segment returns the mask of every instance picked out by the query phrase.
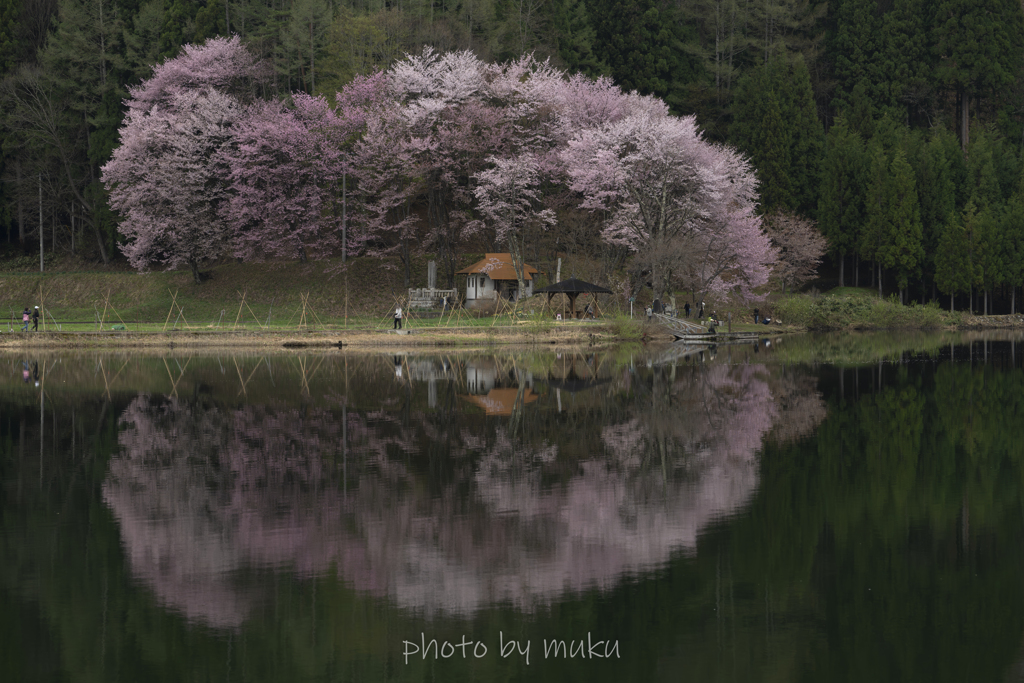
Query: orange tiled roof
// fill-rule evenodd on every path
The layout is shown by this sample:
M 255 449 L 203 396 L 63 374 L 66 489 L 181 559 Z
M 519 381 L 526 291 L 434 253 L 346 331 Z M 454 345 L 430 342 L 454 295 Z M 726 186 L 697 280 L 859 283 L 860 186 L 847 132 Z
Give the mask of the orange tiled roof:
M 457 271 L 457 274 L 486 274 L 493 280 L 517 280 L 510 253 L 487 253 L 484 259 L 464 269 Z M 532 280 L 532 275 L 540 272 L 534 267 L 524 263 L 524 280 Z
M 486 396 L 476 395 L 464 395 L 461 397 L 484 409 L 487 415 L 493 415 L 510 416 L 515 405 L 518 395 L 518 388 L 497 388 L 490 390 Z M 524 405 L 538 400 L 539 396 L 528 387 L 523 391 L 522 400 Z

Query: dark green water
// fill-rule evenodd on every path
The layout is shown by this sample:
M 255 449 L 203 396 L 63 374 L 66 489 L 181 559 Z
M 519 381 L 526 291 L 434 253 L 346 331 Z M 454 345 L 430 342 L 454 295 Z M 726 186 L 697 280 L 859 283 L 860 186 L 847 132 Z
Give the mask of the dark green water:
M 581 353 L 357 355 L 339 352 L 266 355 L 51 354 L 0 360 L 0 680 L 18 681 L 1007 681 L 1024 673 L 1024 343 L 982 337 L 849 337 L 788 339 L 758 346 Z

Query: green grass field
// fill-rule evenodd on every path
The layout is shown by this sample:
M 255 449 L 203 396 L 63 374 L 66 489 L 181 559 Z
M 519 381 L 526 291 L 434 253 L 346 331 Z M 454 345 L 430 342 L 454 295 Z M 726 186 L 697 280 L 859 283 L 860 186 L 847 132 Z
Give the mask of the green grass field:
M 176 330 L 209 331 L 292 331 L 306 329 L 391 329 L 393 310 L 406 293 L 403 267 L 396 260 L 356 258 L 343 265 L 339 260 L 308 262 L 239 263 L 232 261 L 208 269 L 208 279 L 197 286 L 188 271 L 157 271 L 140 274 L 121 266 L 101 271 L 88 264 L 54 261 L 52 272 L 38 273 L 38 261 L 20 257 L 0 262 L 0 332 L 20 330 L 22 308 L 43 304 L 46 330 L 108 332 L 115 329 L 137 332 Z M 879 299 L 874 289 L 846 287 L 819 294 L 791 294 L 774 297 L 770 301 L 720 306 L 717 312 L 721 321 L 733 314 L 733 331 L 761 330 L 751 319 L 754 306 L 783 324 L 820 330 L 852 329 L 936 328 L 959 324 L 962 314 L 950 314 L 934 305 L 901 305 L 893 299 Z M 515 325 L 541 330 L 555 322 L 543 296 L 536 296 L 517 308 L 515 316 L 468 313 L 452 316 L 406 310 L 405 328 L 454 328 L 477 329 Z M 635 304 L 635 318 L 631 320 L 621 297 L 603 296 L 599 299 L 603 321 L 621 338 L 639 338 L 642 334 L 645 300 Z M 428 257 L 420 256 L 413 260 L 410 278 L 414 287 L 425 285 Z M 676 293 L 680 307 L 687 298 L 683 293 Z
M 157 271 L 141 274 L 123 269 L 107 271 L 71 270 L 39 273 L 19 262 L 20 270 L 0 268 L 0 331 L 20 331 L 22 308 L 43 304 L 46 331 L 74 332 L 123 330 L 135 332 L 155 332 L 171 330 L 210 331 L 292 331 L 306 329 L 392 329 L 394 308 L 406 291 L 400 264 L 376 259 L 351 259 L 344 269 L 339 261 L 258 263 L 226 263 L 209 269 L 209 279 L 197 286 L 187 271 Z M 538 330 L 555 324 L 550 310 L 543 312 L 544 297 L 536 297 L 497 316 L 460 311 L 455 314 L 405 310 L 404 328 L 484 329 L 512 325 Z M 603 297 L 604 323 L 611 322 L 621 333 L 639 336 L 640 324 L 617 312 L 612 297 Z M 426 282 L 426 257 L 413 263 L 412 280 L 415 285 Z

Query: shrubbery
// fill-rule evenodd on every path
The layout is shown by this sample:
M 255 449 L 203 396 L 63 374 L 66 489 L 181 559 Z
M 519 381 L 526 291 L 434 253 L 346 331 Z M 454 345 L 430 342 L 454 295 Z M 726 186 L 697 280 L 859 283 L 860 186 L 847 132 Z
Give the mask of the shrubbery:
M 936 304 L 919 305 L 914 302 L 908 306 L 901 305 L 894 297 L 887 300 L 860 296 L 826 296 L 814 298 L 804 295 L 797 295 L 780 300 L 774 307 L 776 317 L 790 324 L 802 325 L 814 330 L 847 329 L 885 329 L 910 327 L 917 328 L 942 327 L 954 323 Z

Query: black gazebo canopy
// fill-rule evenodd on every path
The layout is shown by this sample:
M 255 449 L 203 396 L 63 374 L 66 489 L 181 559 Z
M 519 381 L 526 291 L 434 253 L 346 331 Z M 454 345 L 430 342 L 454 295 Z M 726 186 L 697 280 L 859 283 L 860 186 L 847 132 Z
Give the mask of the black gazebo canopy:
M 552 299 L 554 295 L 559 293 L 567 295 L 570 301 L 571 312 L 575 316 L 575 302 L 577 297 L 581 294 L 589 293 L 595 295 L 601 293 L 612 294 L 612 291 L 604 287 L 583 281 L 574 277 L 534 291 L 537 294 L 544 293 L 548 293 L 548 302 Z

